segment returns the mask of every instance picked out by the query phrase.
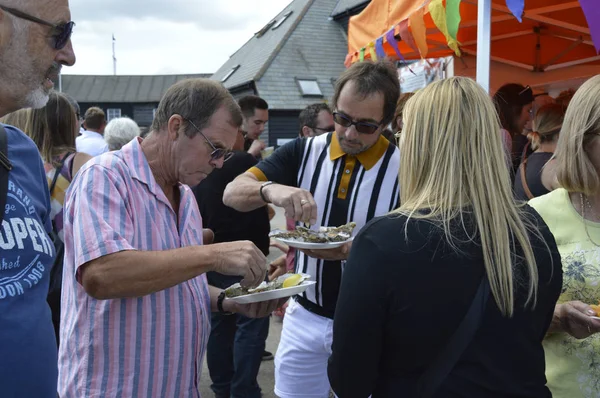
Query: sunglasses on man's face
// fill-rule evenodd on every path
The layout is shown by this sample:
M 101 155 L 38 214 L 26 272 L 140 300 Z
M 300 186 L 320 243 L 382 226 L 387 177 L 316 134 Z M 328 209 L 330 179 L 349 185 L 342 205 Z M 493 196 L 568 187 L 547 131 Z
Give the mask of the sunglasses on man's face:
M 228 160 L 233 156 L 233 152 L 227 149 L 223 148 L 216 147 L 202 132 L 191 120 L 186 119 L 198 132 L 204 139 L 213 150 L 210 154 L 211 160 L 214 161 L 218 160 L 222 158 L 225 163 Z
M 71 21 L 59 24 L 55 24 L 36 17 L 13 8 L 0 5 L 0 8 L 10 14 L 16 17 L 43 25 L 51 27 L 52 31 L 51 37 L 55 40 L 53 46 L 57 51 L 65 47 L 71 37 L 75 23 Z
M 354 125 L 357 132 L 368 135 L 373 134 L 379 129 L 379 125 L 373 123 L 360 121 L 356 122 L 352 120 L 349 116 L 342 114 L 343 113 L 334 112 L 333 114 L 334 122 L 344 127 L 348 128 Z

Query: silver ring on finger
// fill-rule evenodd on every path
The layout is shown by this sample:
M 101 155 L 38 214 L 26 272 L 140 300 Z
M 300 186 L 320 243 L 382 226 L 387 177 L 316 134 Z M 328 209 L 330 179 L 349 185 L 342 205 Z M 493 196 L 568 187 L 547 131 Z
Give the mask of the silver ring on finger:
M 309 203 L 308 200 L 302 199 L 300 202 L 300 203 L 302 206 Z

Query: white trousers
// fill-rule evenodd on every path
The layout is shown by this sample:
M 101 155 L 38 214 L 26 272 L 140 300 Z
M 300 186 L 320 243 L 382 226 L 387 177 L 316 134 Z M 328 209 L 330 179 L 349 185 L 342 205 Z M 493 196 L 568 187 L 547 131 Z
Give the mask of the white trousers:
M 275 358 L 275 394 L 281 398 L 328 398 L 331 390 L 327 373 L 328 359 L 332 352 L 331 348 L 333 335 L 333 320 L 311 313 L 295 301 L 291 300 L 284 317 L 282 334 Z

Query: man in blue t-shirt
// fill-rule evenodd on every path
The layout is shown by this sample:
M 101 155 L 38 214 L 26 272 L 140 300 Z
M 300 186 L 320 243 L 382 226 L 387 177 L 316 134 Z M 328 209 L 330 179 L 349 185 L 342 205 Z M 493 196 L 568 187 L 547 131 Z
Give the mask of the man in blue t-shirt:
M 54 246 L 48 234 L 51 230 L 50 213 L 50 199 L 43 164 L 35 144 L 22 132 L 14 127 L 4 126 L 7 142 L 7 156 L 12 168 L 8 173 L 7 192 L 0 230 L 0 351 L 2 355 L 0 362 L 0 396 L 4 398 L 28 397 L 45 398 L 56 398 L 57 376 L 57 349 L 50 309 L 46 301 L 49 285 L 50 273 L 55 254 Z M 0 5 L 0 117 L 22 108 L 39 108 L 44 106 L 62 65 L 74 65 L 75 59 L 70 39 L 73 26 L 67 0 L 4 0 Z M 6 173 L 8 169 L 2 168 L 0 172 Z

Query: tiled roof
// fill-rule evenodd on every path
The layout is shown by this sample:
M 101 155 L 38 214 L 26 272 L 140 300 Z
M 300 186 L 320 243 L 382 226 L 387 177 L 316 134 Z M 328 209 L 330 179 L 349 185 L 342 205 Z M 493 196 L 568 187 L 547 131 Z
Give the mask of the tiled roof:
M 162 96 L 167 89 L 176 82 L 188 78 L 209 78 L 211 74 L 190 74 L 186 75 L 122 76 L 84 75 L 62 75 L 62 91 L 67 93 L 79 102 L 92 102 L 96 103 L 107 102 L 143 103 L 146 102 L 159 102 Z

